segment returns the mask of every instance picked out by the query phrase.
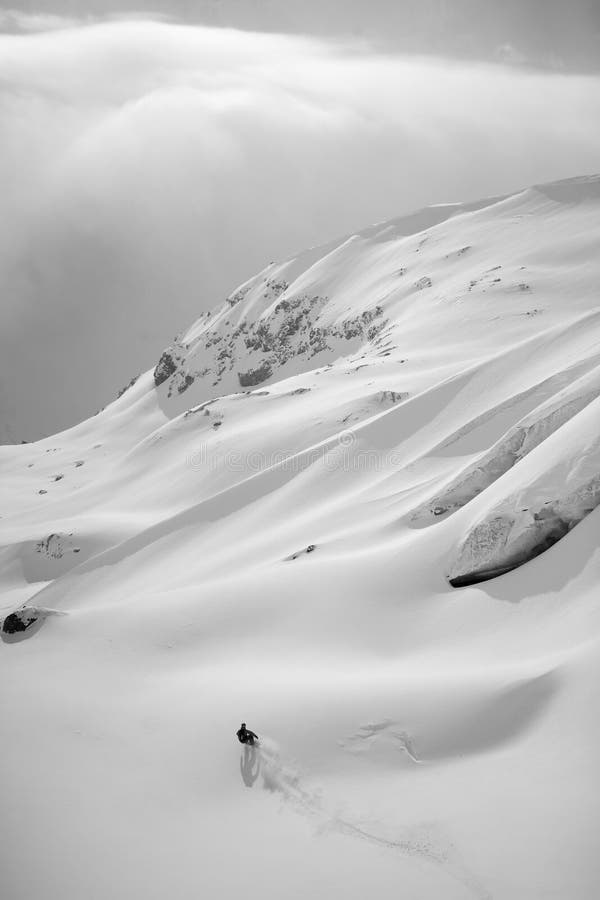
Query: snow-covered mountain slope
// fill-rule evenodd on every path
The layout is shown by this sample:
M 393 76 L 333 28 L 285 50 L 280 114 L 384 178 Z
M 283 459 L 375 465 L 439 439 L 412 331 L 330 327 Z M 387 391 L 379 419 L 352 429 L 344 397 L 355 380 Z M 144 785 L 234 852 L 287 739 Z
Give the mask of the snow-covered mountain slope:
M 165 349 L 159 361 L 98 416 L 38 444 L 0 448 L 4 493 L 0 520 L 3 599 L 3 796 L 8 813 L 1 857 L 9 897 L 86 898 L 297 897 L 524 898 L 594 898 L 600 879 L 594 838 L 600 822 L 597 794 L 599 636 L 600 412 L 600 177 L 551 184 L 472 206 L 435 207 L 267 267 Z M 241 753 L 234 734 L 242 718 L 264 738 L 259 751 Z

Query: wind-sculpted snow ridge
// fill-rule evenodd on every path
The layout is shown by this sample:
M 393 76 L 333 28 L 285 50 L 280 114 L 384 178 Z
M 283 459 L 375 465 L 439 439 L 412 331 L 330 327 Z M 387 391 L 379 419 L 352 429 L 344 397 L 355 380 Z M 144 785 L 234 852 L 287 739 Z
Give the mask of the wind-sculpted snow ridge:
M 600 504 L 600 474 L 581 485 L 572 493 L 535 503 L 518 513 L 508 509 L 498 508 L 472 530 L 463 544 L 458 559 L 451 569 L 449 580 L 453 587 L 461 587 L 489 580 L 512 570 L 535 558 L 558 542 Z M 506 505 L 510 507 L 518 501 L 519 497 L 511 497 Z M 526 496 L 520 495 L 521 499 L 526 503 Z
M 492 448 L 464 469 L 442 491 L 412 514 L 412 520 L 417 523 L 423 523 L 454 512 L 463 507 L 507 472 L 536 447 L 600 395 L 600 367 L 596 366 L 590 372 L 578 379 L 543 403 L 513 426 Z M 560 373 L 559 379 L 564 380 L 564 373 Z
M 590 400 L 587 393 L 588 401 L 581 411 L 565 416 L 565 408 L 559 400 L 540 422 L 542 432 L 554 413 L 565 423 L 541 443 L 534 434 L 535 445 L 527 457 L 491 489 L 482 495 L 476 505 L 485 511 L 470 528 L 449 573 L 449 581 L 455 588 L 494 578 L 531 560 L 555 544 L 596 508 L 600 503 L 600 404 L 599 398 Z M 572 404 L 580 407 L 583 401 L 580 395 Z
M 591 175 L 587 176 L 580 176 L 569 179 L 537 185 L 533 189 L 552 200 L 563 203 L 587 203 L 600 200 L 600 175 Z

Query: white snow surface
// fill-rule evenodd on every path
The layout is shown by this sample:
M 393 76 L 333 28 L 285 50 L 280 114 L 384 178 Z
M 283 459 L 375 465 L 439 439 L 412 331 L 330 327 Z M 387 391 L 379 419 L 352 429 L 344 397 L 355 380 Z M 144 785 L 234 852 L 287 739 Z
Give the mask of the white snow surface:
M 167 348 L 155 372 L 144 373 L 115 403 L 79 426 L 35 444 L 0 448 L 2 483 L 0 571 L 4 617 L 24 606 L 34 625 L 0 644 L 2 707 L 2 897 L 8 900 L 189 900 L 199 897 L 397 899 L 591 900 L 598 896 L 600 636 L 600 178 L 588 176 L 468 206 L 448 205 L 380 225 L 264 270 Z M 259 749 L 245 750 L 234 737 L 242 719 L 262 737 Z M 488 580 L 455 589 L 448 579 L 484 572 Z

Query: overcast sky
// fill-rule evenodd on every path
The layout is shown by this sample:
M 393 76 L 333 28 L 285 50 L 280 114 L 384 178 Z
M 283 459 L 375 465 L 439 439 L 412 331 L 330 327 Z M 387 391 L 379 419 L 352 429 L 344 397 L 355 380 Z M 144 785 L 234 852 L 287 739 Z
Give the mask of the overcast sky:
M 596 0 L 440 0 L 142 0 L 138 5 L 115 0 L 22 0 L 13 4 L 12 29 L 20 29 L 19 13 L 29 13 L 31 27 L 35 18 L 44 28 L 52 22 L 52 16 L 79 19 L 86 16 L 98 18 L 131 14 L 137 10 L 137 16 L 151 13 L 174 21 L 254 30 L 363 38 L 372 43 L 401 50 L 488 59 L 500 58 L 568 68 L 598 68 L 600 64 L 600 3 Z
M 118 4 L 38 3 L 0 12 L 0 265 L 0 437 L 27 440 L 72 424 L 107 402 L 132 375 L 151 366 L 171 337 L 269 260 L 425 204 L 507 192 L 532 183 L 591 172 L 600 169 L 600 79 L 597 74 L 598 14 L 595 3 L 424 2 L 306 2 L 213 0 L 209 3 L 168 3 L 171 17 L 129 15 Z M 201 26 L 202 21 L 241 29 Z

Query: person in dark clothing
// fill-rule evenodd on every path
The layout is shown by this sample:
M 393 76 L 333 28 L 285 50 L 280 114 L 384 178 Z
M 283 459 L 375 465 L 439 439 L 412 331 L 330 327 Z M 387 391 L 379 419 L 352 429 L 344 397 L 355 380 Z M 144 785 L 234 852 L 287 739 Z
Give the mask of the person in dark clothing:
M 259 740 L 257 735 L 253 732 L 246 728 L 246 724 L 242 723 L 240 728 L 237 732 L 237 736 L 239 741 L 243 744 L 248 744 L 252 745 Z

